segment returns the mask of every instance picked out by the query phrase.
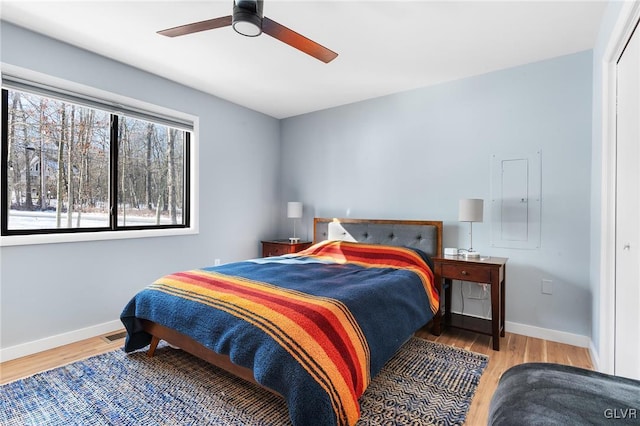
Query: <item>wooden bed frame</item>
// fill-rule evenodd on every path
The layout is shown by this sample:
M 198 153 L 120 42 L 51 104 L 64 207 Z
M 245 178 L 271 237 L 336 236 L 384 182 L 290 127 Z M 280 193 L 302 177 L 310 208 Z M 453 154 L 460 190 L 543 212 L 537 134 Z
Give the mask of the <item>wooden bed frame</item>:
M 255 379 L 251 369 L 234 364 L 228 355 L 220 354 L 206 347 L 189 337 L 174 330 L 148 320 L 141 320 L 144 331 L 150 334 L 152 339 L 147 355 L 153 357 L 159 342 L 164 339 L 167 343 L 206 361 L 234 375 L 257 385 L 277 395 L 280 393 L 258 383 Z M 442 256 L 442 233 L 443 227 L 441 221 L 395 220 L 340 219 L 314 218 L 314 244 L 323 239 L 316 232 L 319 224 L 337 221 L 343 224 L 364 224 L 434 226 L 437 233 L 437 256 Z M 441 309 L 432 320 L 432 333 L 440 336 Z M 441 294 L 442 283 L 435 283 L 437 290 Z

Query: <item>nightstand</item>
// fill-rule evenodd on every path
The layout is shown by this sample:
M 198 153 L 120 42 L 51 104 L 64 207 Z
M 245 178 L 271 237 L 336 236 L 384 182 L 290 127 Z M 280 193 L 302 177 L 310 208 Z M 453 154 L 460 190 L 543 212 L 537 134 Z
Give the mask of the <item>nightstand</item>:
M 493 349 L 499 352 L 500 338 L 505 336 L 505 300 L 506 266 L 507 258 L 491 257 L 467 258 L 462 256 L 433 257 L 434 269 L 434 280 L 444 280 L 444 295 L 445 299 L 444 324 L 446 326 L 468 330 L 492 336 L 493 340 Z M 459 314 L 452 314 L 451 307 L 452 280 L 468 281 L 488 284 L 491 288 L 491 320 L 487 320 Z
M 287 239 L 280 239 L 274 240 L 261 241 L 262 245 L 262 256 L 265 257 L 277 256 L 294 253 L 301 251 L 311 246 L 313 242 L 305 241 L 301 241 L 296 243 L 292 243 Z

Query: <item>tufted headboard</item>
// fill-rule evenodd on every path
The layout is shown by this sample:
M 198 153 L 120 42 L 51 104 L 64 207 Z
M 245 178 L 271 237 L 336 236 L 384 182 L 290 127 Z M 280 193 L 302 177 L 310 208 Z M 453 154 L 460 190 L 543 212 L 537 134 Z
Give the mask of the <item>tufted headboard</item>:
M 372 244 L 380 244 L 396 246 L 405 246 L 417 248 L 432 256 L 442 256 L 442 234 L 443 226 L 441 221 L 395 220 L 343 219 L 314 218 L 314 243 L 328 239 L 334 239 L 361 242 Z

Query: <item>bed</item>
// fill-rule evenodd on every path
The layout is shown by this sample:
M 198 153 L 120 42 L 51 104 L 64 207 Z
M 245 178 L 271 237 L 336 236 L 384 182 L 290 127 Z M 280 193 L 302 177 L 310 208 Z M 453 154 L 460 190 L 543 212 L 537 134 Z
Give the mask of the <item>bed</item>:
M 606 374 L 581 368 L 551 363 L 526 363 L 512 367 L 503 374 L 490 403 L 488 424 L 493 426 L 544 425 L 552 425 L 565 426 L 570 425 L 629 424 L 640 425 L 640 381 Z
M 218 266 L 179 272 L 162 277 L 135 295 L 123 310 L 121 319 L 127 331 L 125 351 L 129 352 L 149 346 L 148 354 L 152 357 L 159 341 L 163 340 L 234 374 L 262 386 L 285 398 L 293 424 L 354 425 L 360 414 L 358 400 L 373 377 L 415 331 L 432 321 L 434 333 L 439 333 L 440 312 L 439 305 L 440 283 L 434 283 L 429 257 L 442 255 L 442 221 L 411 221 L 314 218 L 314 245 L 298 254 L 255 259 Z

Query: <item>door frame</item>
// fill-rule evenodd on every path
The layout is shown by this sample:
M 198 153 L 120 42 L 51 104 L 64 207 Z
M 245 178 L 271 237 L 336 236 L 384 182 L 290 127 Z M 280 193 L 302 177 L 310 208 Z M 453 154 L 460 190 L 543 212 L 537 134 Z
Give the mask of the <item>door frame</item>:
M 623 3 L 602 58 L 602 144 L 601 203 L 599 309 L 599 325 L 598 370 L 610 374 L 614 374 L 615 346 L 615 288 L 616 272 L 615 268 L 616 218 L 616 64 L 634 29 L 640 18 L 640 1 Z

